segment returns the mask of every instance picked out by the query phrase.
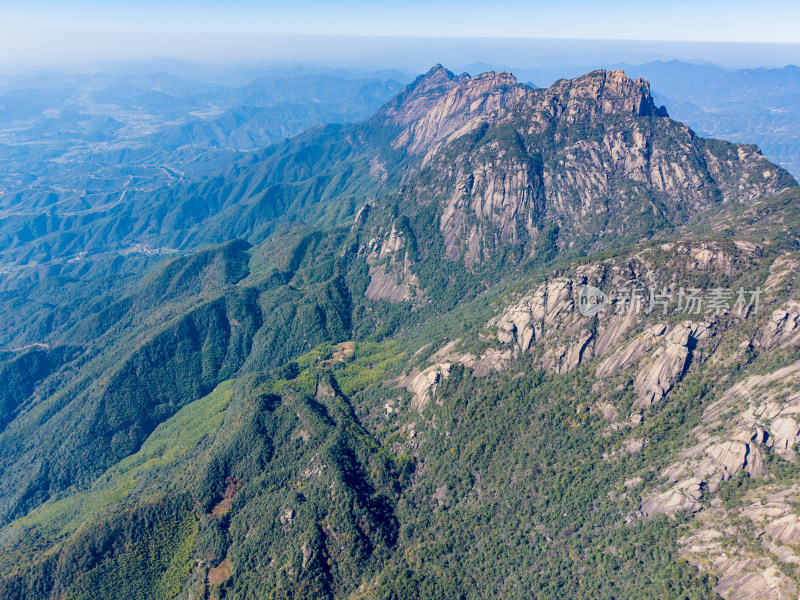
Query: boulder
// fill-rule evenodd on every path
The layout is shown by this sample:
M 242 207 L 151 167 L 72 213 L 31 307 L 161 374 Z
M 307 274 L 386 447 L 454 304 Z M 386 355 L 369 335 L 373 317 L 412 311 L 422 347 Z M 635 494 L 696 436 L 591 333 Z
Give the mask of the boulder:
M 764 329 L 757 335 L 753 343 L 754 346 L 769 349 L 779 346 L 797 345 L 800 341 L 800 303 L 793 301 L 789 301 L 783 308 L 775 310 L 772 314 Z
M 411 404 L 411 408 L 418 411 L 423 410 L 436 390 L 440 381 L 448 376 L 452 368 L 452 364 L 448 363 L 437 363 L 427 368 L 421 372 L 415 369 L 407 376 L 399 380 L 396 387 L 402 387 L 406 389 L 414 395 Z
M 641 505 L 640 512 L 643 517 L 648 517 L 660 514 L 671 515 L 681 511 L 697 512 L 702 507 L 701 500 L 703 494 L 702 489 L 702 480 L 693 478 L 682 482 L 662 493 L 644 499 Z

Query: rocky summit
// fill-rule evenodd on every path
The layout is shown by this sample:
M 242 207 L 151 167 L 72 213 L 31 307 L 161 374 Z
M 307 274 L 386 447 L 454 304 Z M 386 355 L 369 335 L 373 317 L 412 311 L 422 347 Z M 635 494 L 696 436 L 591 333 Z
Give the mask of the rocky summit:
M 747 203 L 795 184 L 789 176 L 763 158 L 757 148 L 731 145 L 699 138 L 689 128 L 670 120 L 665 109 L 654 106 L 647 81 L 629 79 L 620 71 L 597 71 L 575 80 L 562 80 L 544 91 L 519 84 L 509 72 L 457 77 L 437 66 L 378 114 L 403 127 L 390 146 L 418 157 L 416 174 L 405 182 L 403 196 L 419 204 L 435 201 L 442 207 L 439 226 L 448 257 L 472 263 L 490 258 L 504 242 L 527 245 L 526 251 L 534 253 L 543 233 L 557 229 L 574 245 L 598 247 L 612 237 L 638 240 L 729 203 Z
M 800 594 L 800 462 L 800 187 L 786 171 L 765 159 L 757 147 L 701 137 L 654 102 L 649 83 L 617 71 L 597 71 L 541 89 L 522 84 L 509 72 L 455 75 L 437 64 L 361 123 L 320 125 L 264 148 L 231 154 L 206 170 L 119 196 L 98 192 L 79 210 L 60 210 L 62 198 L 0 218 L 0 458 L 0 597 L 18 599 L 388 599 L 643 598 L 789 600 Z

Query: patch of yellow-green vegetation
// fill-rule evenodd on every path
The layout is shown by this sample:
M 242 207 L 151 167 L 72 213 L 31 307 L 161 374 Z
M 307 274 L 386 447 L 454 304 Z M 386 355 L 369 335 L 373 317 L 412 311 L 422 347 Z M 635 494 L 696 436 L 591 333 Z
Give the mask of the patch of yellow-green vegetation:
M 190 573 L 193 562 L 193 552 L 199 529 L 199 524 L 190 511 L 179 523 L 173 538 L 167 541 L 171 551 L 167 553 L 168 558 L 165 562 L 166 569 L 158 582 L 156 597 L 163 598 L 167 600 L 176 596 L 181 590 Z
M 335 351 L 336 345 L 328 342 L 319 345 L 312 350 L 299 357 L 295 361 L 302 370 L 310 369 L 321 364 L 322 363 L 331 360 Z
M 157 427 L 144 443 L 138 452 L 124 459 L 110 469 L 94 483 L 91 489 L 49 501 L 28 515 L 16 521 L 13 525 L 26 526 L 37 525 L 56 538 L 70 535 L 85 521 L 108 506 L 126 497 L 136 486 L 139 480 L 146 474 L 174 463 L 194 449 L 204 437 L 215 434 L 223 422 L 224 411 L 232 394 L 232 381 L 220 383 L 210 394 L 183 407 L 172 417 Z
M 334 373 L 341 390 L 346 396 L 350 396 L 379 382 L 385 378 L 391 367 L 406 359 L 406 354 L 400 350 L 398 342 L 393 341 L 388 341 L 379 343 L 365 342 L 356 342 L 354 355 L 350 361 L 341 362 L 334 366 Z
M 70 597 L 75 600 L 90 598 L 100 600 L 124 598 L 128 600 L 169 600 L 179 594 L 191 571 L 193 550 L 198 533 L 198 524 L 191 510 L 179 519 L 160 524 L 152 531 L 138 539 L 120 555 L 103 563 L 98 567 L 79 578 Z
M 296 391 L 309 395 L 314 395 L 319 374 L 323 370 L 329 369 L 333 374 L 344 396 L 350 396 L 384 380 L 392 367 L 406 359 L 407 355 L 396 341 L 376 342 L 345 342 L 341 344 L 324 343 L 296 359 L 297 373 L 290 379 L 278 377 L 265 384 L 271 393 L 280 394 L 288 387 Z

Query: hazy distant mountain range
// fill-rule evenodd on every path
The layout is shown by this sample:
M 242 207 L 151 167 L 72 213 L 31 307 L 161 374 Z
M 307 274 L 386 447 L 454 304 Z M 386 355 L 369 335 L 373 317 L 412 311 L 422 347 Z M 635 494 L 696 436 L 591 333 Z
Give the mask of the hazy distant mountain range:
M 127 66 L 134 74 L 117 73 L 78 75 L 51 73 L 0 79 L 0 216 L 21 211 L 75 213 L 114 203 L 127 190 L 153 190 L 168 183 L 194 179 L 231 157 L 234 152 L 263 147 L 319 123 L 356 121 L 367 116 L 412 78 L 410 74 L 394 71 L 363 73 L 352 71 L 324 71 L 300 65 L 266 69 L 207 69 L 208 81 L 186 79 L 134 65 Z M 685 122 L 702 135 L 759 145 L 768 157 L 797 176 L 799 172 L 800 72 L 796 67 L 731 71 L 717 67 L 674 62 L 619 66 L 633 76 L 642 76 L 652 81 L 655 99 L 667 106 L 672 117 Z M 546 86 L 560 76 L 575 76 L 589 69 L 574 66 L 567 68 L 513 69 L 520 80 Z M 177 70 L 199 76 L 202 70 L 188 71 L 185 65 Z
M 0 214 L 27 209 L 69 212 L 95 208 L 97 197 L 133 190 L 148 190 L 202 173 L 219 159 L 228 160 L 235 152 L 263 147 L 321 123 L 357 121 L 366 117 L 402 87 L 392 72 L 370 75 L 336 72 L 306 74 L 300 69 L 287 73 L 285 69 L 257 73 L 259 77 L 245 84 L 232 85 L 184 80 L 163 72 L 149 74 L 35 75 L 0 82 Z

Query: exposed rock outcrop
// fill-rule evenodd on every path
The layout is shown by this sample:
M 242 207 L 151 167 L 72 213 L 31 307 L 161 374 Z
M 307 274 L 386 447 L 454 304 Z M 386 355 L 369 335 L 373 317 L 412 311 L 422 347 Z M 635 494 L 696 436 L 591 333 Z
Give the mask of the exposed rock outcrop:
M 797 345 L 800 344 L 800 303 L 793 301 L 789 301 L 783 307 L 778 309 L 773 312 L 765 328 L 754 342 L 754 345 L 769 349 L 779 346 Z
M 690 505 L 678 502 L 678 497 L 690 482 L 700 482 L 709 493 L 715 492 L 722 482 L 730 479 L 743 471 L 753 478 L 766 475 L 764 453 L 771 451 L 788 460 L 795 460 L 795 447 L 800 441 L 800 427 L 795 417 L 800 411 L 800 391 L 796 391 L 800 378 L 800 362 L 768 374 L 750 377 L 728 389 L 720 399 L 708 406 L 703 415 L 703 423 L 692 431 L 697 443 L 678 454 L 678 460 L 663 471 L 662 477 L 674 485 L 669 491 L 644 497 L 640 513 L 644 515 L 678 511 Z
M 543 368 L 554 373 L 568 373 L 574 371 L 581 362 L 594 335 L 586 326 L 575 306 L 574 279 L 556 278 L 549 282 L 541 285 L 532 293 L 525 296 L 505 310 L 503 314 L 486 324 L 491 329 L 496 328 L 498 341 L 502 344 L 511 347 L 515 355 L 530 351 L 536 345 L 543 344 L 545 340 L 555 342 L 557 337 L 561 343 L 548 345 L 543 354 Z
M 429 357 L 427 361 L 435 363 L 459 363 L 471 369 L 473 376 L 478 377 L 484 376 L 493 371 L 502 371 L 510 366 L 513 356 L 511 350 L 487 349 L 478 357 L 468 352 L 460 352 L 456 349 L 461 342 L 460 338 L 447 343 Z
M 702 487 L 702 480 L 694 478 L 686 480 L 666 491 L 643 500 L 640 511 L 642 516 L 648 517 L 660 514 L 674 514 L 682 511 L 695 512 L 701 509 Z
M 406 147 L 408 152 L 413 154 L 426 153 L 423 164 L 438 151 L 441 146 L 495 119 L 498 111 L 515 106 L 527 95 L 529 88 L 517 84 L 516 78 L 508 72 L 489 72 L 473 77 L 453 78 L 452 74 L 444 75 L 439 69 L 434 76 L 438 78 L 448 79 L 449 89 L 426 112 L 415 111 L 411 114 L 420 115 L 408 125 L 393 143 L 394 148 Z M 399 122 L 408 124 L 410 114 L 405 114 Z
M 623 370 L 639 362 L 653 347 L 659 337 L 663 335 L 665 328 L 664 324 L 660 324 L 647 329 L 648 330 L 636 337 L 624 347 L 618 349 L 617 351 L 602 362 L 596 371 L 596 378 L 604 378 L 612 374 Z
M 569 247 L 578 235 L 588 243 L 630 234 L 642 220 L 634 216 L 643 210 L 669 222 L 681 222 L 722 202 L 748 202 L 794 185 L 790 176 L 764 159 L 756 147 L 704 141 L 686 126 L 669 120 L 666 110 L 655 106 L 648 82 L 627 77 L 622 71 L 596 71 L 572 80 L 561 80 L 544 90 L 519 84 L 511 74 L 490 72 L 473 77 L 457 76 L 438 65 L 417 80 L 376 116 L 400 128 L 391 146 L 420 160 L 409 172 L 405 197 L 420 205 L 434 201 L 440 204 L 439 225 L 448 258 L 474 264 L 496 255 L 503 243 L 524 244 L 532 254 L 549 242 Z M 694 260 L 700 265 L 719 259 L 712 248 L 698 250 Z M 563 240 L 547 237 L 554 227 L 566 235 Z M 416 169 L 429 170 L 418 182 L 411 177 Z M 370 165 L 378 176 L 379 158 Z M 613 221 L 602 215 L 615 214 Z
M 703 417 L 704 425 L 697 431 L 698 435 L 702 435 L 703 430 L 723 422 L 733 438 L 746 441 L 773 451 L 788 460 L 795 460 L 795 448 L 800 441 L 800 426 L 797 421 L 800 410 L 800 361 L 788 366 L 768 374 L 752 376 L 737 384 L 726 391 L 719 400 L 710 405 L 704 412 Z
M 370 281 L 364 295 L 371 300 L 383 300 L 394 303 L 417 298 L 419 283 L 418 279 L 411 269 L 411 260 L 406 248 L 405 235 L 393 225 L 382 241 L 374 240 L 370 241 L 370 252 L 367 258 L 369 270 Z
M 690 360 L 692 349 L 698 340 L 703 339 L 710 336 L 710 323 L 699 323 L 685 322 L 675 326 L 672 330 L 663 337 L 663 344 L 653 355 L 652 359 L 638 371 L 634 384 L 634 390 L 638 397 L 635 406 L 648 406 L 662 399 L 682 376 L 686 369 Z M 636 350 L 641 351 L 645 345 L 639 345 Z M 646 340 L 641 343 L 646 345 Z
M 415 369 L 408 375 L 398 381 L 397 387 L 401 387 L 412 393 L 414 396 L 411 403 L 411 409 L 419 411 L 423 410 L 430 400 L 442 380 L 448 377 L 452 368 L 451 363 L 437 363 L 425 369 L 421 372 Z
M 797 549 L 800 539 L 800 521 L 793 506 L 798 500 L 798 485 L 786 489 L 770 486 L 759 488 L 747 494 L 737 508 L 726 508 L 720 504 L 704 511 L 696 517 L 697 526 L 681 540 L 681 555 L 701 570 L 710 572 L 718 578 L 716 590 L 721 596 L 735 600 L 767 599 L 774 600 L 794 600 L 798 593 L 796 583 L 782 571 L 782 564 L 800 564 L 800 554 Z

